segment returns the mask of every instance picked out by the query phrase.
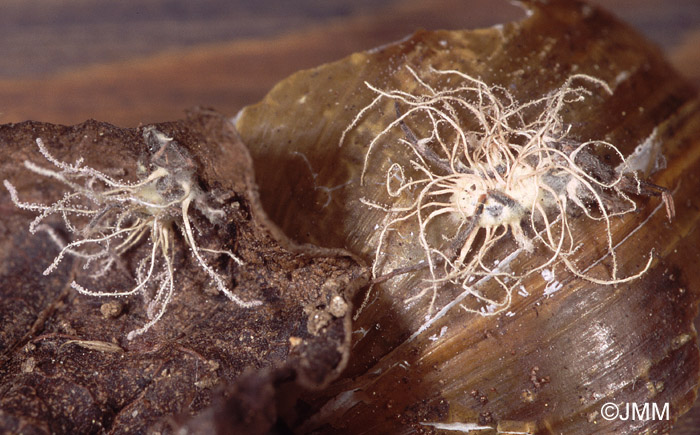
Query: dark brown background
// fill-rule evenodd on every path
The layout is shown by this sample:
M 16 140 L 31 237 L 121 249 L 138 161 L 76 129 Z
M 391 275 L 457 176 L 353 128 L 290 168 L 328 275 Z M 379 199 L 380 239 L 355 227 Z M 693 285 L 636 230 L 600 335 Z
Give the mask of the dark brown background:
M 523 11 L 506 0 L 342 0 L 252 1 L 203 0 L 196 2 L 165 0 L 131 0 L 115 1 L 93 0 L 4 0 L 0 6 L 0 124 L 30 119 L 71 125 L 92 118 L 122 126 L 132 126 L 181 118 L 187 108 L 199 105 L 210 106 L 232 117 L 243 106 L 256 102 L 279 80 L 298 70 L 342 58 L 348 54 L 400 39 L 417 29 L 457 29 L 489 26 L 523 16 Z M 696 0 L 596 0 L 656 43 L 678 70 L 700 89 L 700 2 Z M 681 422 L 673 433 L 698 433 L 693 421 L 700 413 L 697 407 Z
M 127 126 L 181 118 L 185 109 L 198 105 L 211 106 L 232 116 L 243 106 L 257 101 L 278 81 L 295 71 L 338 59 L 351 53 L 400 39 L 417 29 L 455 29 L 484 27 L 520 17 L 524 11 L 505 0 L 437 0 L 428 2 L 416 0 L 300 0 L 292 2 L 281 0 L 253 1 L 204 0 L 196 2 L 169 0 L 129 0 L 121 1 L 67 0 L 59 2 L 52 0 L 5 0 L 0 7 L 0 124 L 30 119 L 69 124 L 92 118 Z M 596 0 L 658 44 L 677 68 L 696 84 L 700 85 L 700 5 L 697 0 Z

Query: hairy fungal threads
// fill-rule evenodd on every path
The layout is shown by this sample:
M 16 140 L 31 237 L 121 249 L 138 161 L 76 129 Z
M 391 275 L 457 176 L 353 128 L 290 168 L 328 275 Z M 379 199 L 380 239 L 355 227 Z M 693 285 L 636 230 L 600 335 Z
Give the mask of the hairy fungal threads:
M 361 110 L 341 136 L 341 146 L 349 132 L 378 119 L 382 130 L 372 135 L 365 157 L 361 180 L 366 185 L 369 174 L 374 181 L 383 172 L 386 193 L 394 205 L 387 206 L 363 198 L 362 203 L 387 212 L 387 218 L 380 232 L 373 267 L 375 283 L 393 276 L 427 267 L 430 274 L 427 287 L 408 301 L 433 293 L 429 307 L 432 312 L 439 287 L 447 285 L 457 286 L 475 298 L 475 303 L 461 306 L 467 311 L 490 316 L 509 308 L 513 290 L 525 276 L 560 263 L 574 275 L 601 284 L 616 284 L 636 279 L 649 269 L 653 257 L 634 275 L 620 276 L 612 231 L 612 218 L 635 211 L 637 206 L 631 195 L 662 195 L 670 219 L 673 215 L 673 201 L 667 190 L 643 180 L 627 169 L 625 158 L 613 144 L 599 140 L 579 142 L 569 137 L 570 128 L 564 124 L 561 114 L 567 106 L 584 101 L 596 89 L 612 93 L 608 85 L 597 78 L 580 74 L 571 76 L 557 89 L 535 100 L 520 104 L 504 87 L 489 85 L 460 71 L 431 69 L 423 76 L 408 68 L 410 90 L 385 90 L 365 83 L 377 95 L 372 102 Z M 610 277 L 598 278 L 578 268 L 575 255 L 584 240 L 573 228 L 573 216 L 599 221 L 603 224 L 606 254 L 610 259 Z M 386 273 L 384 253 L 388 232 L 413 225 L 425 258 L 418 264 L 402 264 Z M 511 237 L 521 251 L 536 252 L 542 259 L 531 269 L 519 274 L 502 265 L 513 253 L 494 249 L 498 242 Z M 373 156 L 392 141 L 398 141 L 410 157 L 390 156 L 380 163 L 374 163 Z M 485 277 L 495 280 L 503 290 L 500 297 L 487 297 L 472 286 Z M 599 153 L 606 153 L 621 162 L 617 170 L 602 161 Z M 457 226 L 457 231 L 448 234 L 442 229 Z M 385 122 L 387 111 L 394 113 L 393 120 Z
M 117 180 L 84 164 L 81 157 L 73 165 L 60 161 L 50 153 L 41 138 L 35 139 L 39 150 L 53 168 L 46 168 L 29 161 L 24 162 L 25 167 L 35 174 L 56 180 L 68 187 L 69 191 L 59 200 L 50 205 L 33 204 L 20 201 L 16 188 L 7 180 L 3 180 L 14 204 L 19 208 L 40 213 L 29 226 L 30 233 L 45 232 L 62 249 L 43 273 L 47 275 L 54 271 L 66 255 L 81 259 L 93 282 L 108 273 L 124 266 L 122 256 L 144 243 L 150 244 L 146 254 L 136 262 L 134 287 L 128 290 L 106 291 L 98 289 L 89 289 L 75 281 L 70 286 L 83 295 L 102 297 L 120 297 L 142 294 L 147 304 L 148 322 L 141 328 L 132 331 L 126 336 L 129 340 L 148 331 L 163 315 L 175 291 L 175 256 L 178 240 L 175 234 L 179 231 L 197 265 L 231 301 L 244 308 L 260 305 L 261 301 L 244 301 L 229 290 L 224 279 L 204 258 L 208 255 L 225 255 L 242 265 L 242 260 L 229 250 L 204 248 L 198 245 L 189 215 L 191 206 L 197 209 L 212 223 L 221 222 L 226 212 L 209 206 L 207 194 L 201 190 L 195 182 L 194 163 L 187 153 L 177 142 L 151 127 L 144 129 L 144 138 L 151 151 L 149 167 L 139 167 L 142 177 L 134 183 Z M 65 243 L 54 229 L 43 221 L 54 213 L 61 216 L 66 229 L 75 236 L 73 241 Z

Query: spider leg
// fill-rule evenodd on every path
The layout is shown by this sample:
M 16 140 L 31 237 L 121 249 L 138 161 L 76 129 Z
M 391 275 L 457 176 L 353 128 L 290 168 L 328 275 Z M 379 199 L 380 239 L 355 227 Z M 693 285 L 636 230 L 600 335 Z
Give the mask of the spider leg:
M 466 228 L 450 245 L 445 252 L 447 257 L 454 257 L 461 250 L 458 262 L 463 261 L 468 253 L 479 228 L 477 224 L 481 215 L 483 212 L 487 195 L 483 194 L 479 199 L 479 203 L 474 214 Z M 426 260 L 415 264 L 395 269 L 372 280 L 371 285 L 382 283 L 394 277 L 426 268 L 430 264 Z M 433 265 L 436 266 L 445 262 L 445 257 L 436 255 L 433 258 Z
M 427 147 L 426 143 L 418 140 L 415 134 L 402 119 L 399 124 L 408 142 L 419 155 L 446 173 L 449 174 L 453 172 L 448 161 L 439 157 L 437 153 L 431 149 Z M 394 106 L 397 118 L 401 118 L 404 115 L 399 106 L 398 102 L 394 101 Z
M 463 243 L 460 249 L 459 255 L 456 262 L 458 264 L 462 264 L 470 250 L 479 229 L 478 223 L 484 210 L 487 197 L 487 195 L 483 193 L 479 198 L 477 207 L 464 233 L 464 236 L 460 237 Z M 457 247 L 455 246 L 455 252 Z
M 675 216 L 675 208 L 672 193 L 669 189 L 639 178 L 637 174 L 632 174 L 628 173 L 623 175 L 621 181 L 617 187 L 621 192 L 648 197 L 655 196 L 660 196 L 665 206 L 669 221 L 672 221 Z
M 424 261 L 411 265 L 394 269 L 390 272 L 380 276 L 371 281 L 370 285 L 378 284 L 386 281 L 396 276 L 402 275 L 408 273 L 420 270 L 428 266 L 428 262 Z M 441 260 L 436 259 L 435 263 L 437 263 Z

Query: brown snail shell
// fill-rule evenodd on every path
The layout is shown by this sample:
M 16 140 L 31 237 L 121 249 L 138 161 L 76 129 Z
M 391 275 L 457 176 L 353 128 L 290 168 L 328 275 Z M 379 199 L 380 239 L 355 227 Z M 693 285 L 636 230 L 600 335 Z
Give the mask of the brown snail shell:
M 599 285 L 572 275 L 566 268 L 554 266 L 560 289 L 553 295 L 544 295 L 548 282 L 539 274 L 530 275 L 523 283 L 530 295 L 515 297 L 507 313 L 485 318 L 452 308 L 426 322 L 424 300 L 408 306 L 405 302 L 426 279 L 419 273 L 407 273 L 375 286 L 369 303 L 355 320 L 351 360 L 344 375 L 323 392 L 307 398 L 313 411 L 290 417 L 301 430 L 341 430 L 354 433 L 410 433 L 442 428 L 487 426 L 506 433 L 565 433 L 669 431 L 674 421 L 691 407 L 696 397 L 700 362 L 693 322 L 699 297 L 697 221 L 700 156 L 700 112 L 695 91 L 675 73 L 653 46 L 605 12 L 576 1 L 524 2 L 532 14 L 520 22 L 474 31 L 420 31 L 405 40 L 296 74 L 279 83 L 260 103 L 243 109 L 235 123 L 252 154 L 264 208 L 278 225 L 295 240 L 348 249 L 371 263 L 377 246 L 377 233 L 387 215 L 382 211 L 361 206 L 360 198 L 379 196 L 385 185 L 359 183 L 368 140 L 352 140 L 339 146 L 340 136 L 360 110 L 376 97 L 363 82 L 385 89 L 403 89 L 410 77 L 402 67 L 460 70 L 510 90 L 518 101 L 530 101 L 552 90 L 574 73 L 587 74 L 616 85 L 611 95 L 601 95 L 569 108 L 564 117 L 575 137 L 603 139 L 614 144 L 626 156 L 655 133 L 667 166 L 652 175 L 652 182 L 672 189 L 677 214 L 670 224 L 657 198 L 638 198 L 639 212 L 614 220 L 612 232 L 616 242 L 620 274 L 628 276 L 643 268 L 653 250 L 651 268 L 637 280 L 616 285 Z M 669 419 L 637 421 L 602 418 L 601 407 L 606 403 L 669 403 Z M 420 259 L 423 251 L 416 239 L 391 237 L 384 247 L 389 256 Z M 582 267 L 596 263 L 603 255 L 593 237 L 578 250 L 577 263 Z M 375 152 L 385 159 L 399 159 L 406 150 L 397 137 Z M 585 237 L 601 232 L 600 222 L 577 222 L 575 231 Z M 524 269 L 537 262 L 535 256 L 519 258 L 515 267 Z M 396 226 L 396 233 L 411 234 L 409 222 Z M 487 295 L 496 284 L 487 281 L 480 290 Z M 366 124 L 365 131 L 379 131 L 383 126 Z

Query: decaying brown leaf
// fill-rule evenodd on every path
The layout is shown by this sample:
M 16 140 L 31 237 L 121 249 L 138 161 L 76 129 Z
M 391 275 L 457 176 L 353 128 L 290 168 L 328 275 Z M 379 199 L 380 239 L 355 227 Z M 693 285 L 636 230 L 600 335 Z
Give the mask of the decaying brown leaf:
M 138 294 L 130 299 L 97 298 L 78 294 L 68 283 L 87 274 L 80 263 L 68 254 L 51 275 L 41 275 L 60 249 L 44 231 L 31 236 L 26 231 L 33 213 L 16 209 L 7 194 L 0 196 L 4 218 L 1 223 L 0 304 L 0 427 L 11 432 L 89 433 L 94 432 L 130 433 L 170 428 L 210 405 L 214 397 L 229 398 L 236 413 L 227 416 L 225 430 L 267 431 L 276 421 L 276 391 L 285 384 L 317 389 L 336 376 L 347 362 L 350 338 L 350 309 L 338 310 L 339 302 L 347 307 L 356 289 L 368 280 L 366 270 L 349 253 L 293 243 L 268 221 L 259 205 L 250 158 L 230 122 L 212 111 L 198 110 L 185 120 L 152 126 L 186 148 L 194 163 L 196 182 L 225 213 L 226 218 L 214 226 L 198 211 L 189 213 L 198 243 L 216 242 L 235 252 L 240 262 L 227 255 L 207 257 L 238 296 L 263 301 L 260 306 L 242 309 L 218 292 L 206 274 L 199 273 L 182 235 L 174 236 L 175 285 L 177 289 L 162 319 L 146 332 L 130 341 L 125 335 L 145 323 L 147 307 Z M 86 164 L 118 179 L 135 180 L 138 165 L 148 161 L 149 150 L 140 129 L 123 129 L 90 120 L 84 124 L 68 127 L 31 122 L 0 126 L 1 178 L 11 180 L 23 202 L 49 204 L 62 196 L 66 185 L 26 169 L 23 161 L 42 163 L 34 142 L 40 137 L 58 160 L 71 163 L 82 157 Z M 133 287 L 135 263 L 152 248 L 144 242 L 123 253 L 120 266 L 95 281 L 102 291 Z M 69 237 L 60 216 L 44 220 L 62 237 Z

